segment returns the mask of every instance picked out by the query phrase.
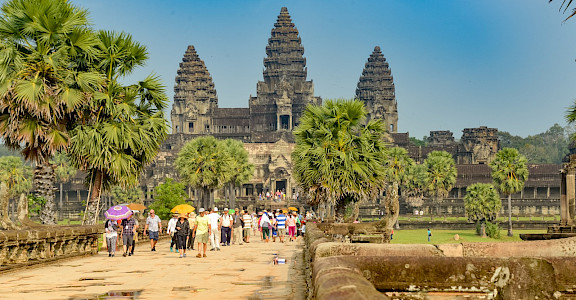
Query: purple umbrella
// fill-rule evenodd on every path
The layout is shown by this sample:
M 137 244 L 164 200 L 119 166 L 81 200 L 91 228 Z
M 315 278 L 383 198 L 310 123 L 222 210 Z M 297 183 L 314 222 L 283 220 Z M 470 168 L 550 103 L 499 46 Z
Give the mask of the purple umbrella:
M 108 209 L 104 214 L 107 219 L 114 220 L 120 220 L 125 219 L 132 215 L 134 213 L 127 206 L 117 205 Z

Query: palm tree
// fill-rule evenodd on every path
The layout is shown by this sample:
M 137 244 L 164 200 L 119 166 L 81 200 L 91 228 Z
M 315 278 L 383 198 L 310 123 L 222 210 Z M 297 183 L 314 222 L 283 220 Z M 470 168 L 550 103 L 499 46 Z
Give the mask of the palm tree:
M 526 158 L 518 152 L 518 150 L 511 148 L 504 148 L 497 153 L 495 159 L 490 163 L 491 171 L 492 169 L 491 175 L 494 183 L 500 192 L 508 196 L 508 214 L 509 218 L 508 227 L 508 236 L 513 236 L 512 227 L 511 211 L 512 207 L 511 202 L 511 195 L 522 190 L 529 175 Z
M 486 222 L 491 222 L 495 221 L 502 206 L 501 200 L 498 192 L 492 184 L 477 183 L 467 187 L 464 199 L 465 208 L 468 219 L 476 223 L 481 223 L 481 236 L 486 238 L 486 229 L 485 231 Z
M 233 208 L 236 207 L 235 198 L 235 187 L 240 186 L 244 183 L 249 181 L 252 177 L 254 173 L 254 165 L 249 162 L 249 158 L 248 153 L 244 147 L 243 143 L 240 141 L 231 139 L 227 139 L 223 141 L 223 143 L 232 159 L 231 165 L 229 166 L 232 170 L 232 176 L 228 184 L 229 190 L 229 207 Z
M 426 191 L 426 186 L 428 175 L 426 166 L 422 164 L 411 164 L 407 170 L 405 187 L 402 190 L 402 194 L 405 200 L 410 206 L 415 207 L 420 207 L 423 205 L 423 201 L 424 195 Z
M 568 10 L 571 5 L 573 1 L 574 0 L 563 0 L 563 1 L 559 9 L 560 10 L 564 9 L 563 12 L 564 13 Z M 564 21 L 565 21 L 576 15 L 576 9 L 573 8 L 570 14 Z M 554 0 L 549 0 L 549 4 L 550 3 Z
M 54 171 L 49 159 L 57 152 L 65 149 L 70 142 L 69 131 L 78 117 L 77 110 L 86 104 L 95 88 L 100 85 L 102 78 L 98 73 L 83 71 L 86 62 L 93 52 L 94 39 L 88 27 L 87 11 L 72 5 L 69 1 L 59 0 L 10 0 L 2 5 L 0 19 L 0 136 L 8 147 L 20 150 L 25 159 L 35 163 L 34 184 L 38 196 L 45 199 L 45 205 L 42 210 L 41 219 L 44 224 L 55 224 L 54 205 Z
M 405 187 L 408 182 L 408 171 L 415 162 L 410 158 L 406 149 L 399 147 L 392 147 L 387 153 L 385 164 L 387 181 L 385 202 L 386 214 L 386 231 L 384 235 L 386 242 L 397 221 L 399 213 L 399 196 L 398 189 Z
M 139 176 L 147 165 L 155 159 L 162 141 L 166 138 L 169 127 L 163 111 L 167 104 L 165 88 L 156 76 L 150 76 L 135 84 L 124 86 L 118 81 L 128 75 L 137 67 L 143 65 L 148 56 L 145 47 L 134 41 L 130 34 L 98 31 L 95 58 L 91 65 L 105 76 L 105 83 L 101 92 L 94 93 L 94 97 L 85 111 L 81 122 L 72 132 L 71 144 L 69 152 L 74 166 L 87 172 L 86 182 L 90 184 L 90 194 L 86 207 L 83 224 L 95 224 L 99 215 L 101 194 L 113 186 L 131 187 L 137 185 Z
M 214 205 L 212 198 L 213 193 L 215 189 L 222 188 L 232 178 L 234 170 L 229 167 L 233 164 L 233 160 L 228 150 L 222 143 L 212 136 L 203 136 L 190 141 L 181 149 L 175 162 L 175 166 L 180 176 L 185 183 L 200 190 L 201 194 L 198 198 L 200 207 L 208 208 Z
M 300 124 L 294 132 L 296 145 L 292 154 L 293 168 L 293 174 L 298 186 L 307 195 L 310 204 L 317 205 L 321 203 L 328 203 L 336 208 L 336 216 L 339 221 L 343 220 L 345 208 L 348 204 L 369 198 L 373 198 L 380 194 L 386 183 L 385 156 L 385 131 L 381 120 L 371 120 L 365 123 L 366 111 L 362 102 L 358 100 L 327 100 L 323 106 L 309 105 L 304 112 L 300 120 Z
M 452 189 L 456 181 L 457 171 L 453 157 L 447 151 L 431 151 L 424 162 L 427 171 L 426 186 L 427 191 L 436 205 L 437 214 L 440 215 L 440 204 Z
M 20 157 L 12 156 L 0 157 L 0 227 L 3 229 L 15 229 L 16 225 L 10 219 L 8 208 L 10 199 L 14 197 L 19 196 L 22 194 L 28 193 L 32 186 L 30 179 L 32 174 L 30 168 L 23 163 Z
M 55 155 L 51 163 L 54 167 L 57 182 L 59 183 L 59 206 L 60 216 L 62 216 L 63 206 L 63 183 L 68 182 L 71 178 L 75 176 L 77 172 L 77 169 L 71 166 L 70 160 L 65 153 L 60 152 Z

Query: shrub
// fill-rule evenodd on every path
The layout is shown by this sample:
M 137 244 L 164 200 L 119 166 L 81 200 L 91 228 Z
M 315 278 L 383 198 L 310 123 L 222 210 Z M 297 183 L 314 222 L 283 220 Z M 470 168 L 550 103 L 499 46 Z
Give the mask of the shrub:
M 486 222 L 486 233 L 488 237 L 496 239 L 500 239 L 501 238 L 499 225 L 496 223 Z

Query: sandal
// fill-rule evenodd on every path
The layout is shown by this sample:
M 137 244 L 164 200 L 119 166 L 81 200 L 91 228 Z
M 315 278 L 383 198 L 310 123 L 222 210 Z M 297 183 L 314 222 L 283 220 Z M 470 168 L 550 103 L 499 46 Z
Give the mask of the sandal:
M 201 258 L 202 256 L 199 252 L 196 256 L 197 258 Z
M 205 253 L 203 256 L 203 257 L 207 257 Z

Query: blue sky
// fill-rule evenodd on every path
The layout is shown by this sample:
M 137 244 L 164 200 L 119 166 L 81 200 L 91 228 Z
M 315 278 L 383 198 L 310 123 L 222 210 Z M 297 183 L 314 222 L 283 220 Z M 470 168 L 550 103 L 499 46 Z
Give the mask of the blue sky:
M 543 132 L 555 123 L 565 126 L 564 111 L 576 98 L 576 19 L 562 24 L 565 16 L 559 12 L 560 0 L 548 5 L 548 0 L 422 0 L 331 1 L 291 0 L 232 1 L 84 0 L 71 0 L 76 4 L 89 10 L 94 28 L 130 32 L 135 39 L 148 47 L 150 56 L 147 66 L 139 69 L 128 79 L 136 80 L 154 72 L 162 77 L 172 101 L 175 75 L 187 45 L 194 45 L 212 75 L 218 94 L 220 107 L 247 107 L 249 95 L 256 95 L 256 82 L 261 80 L 267 40 L 282 6 L 286 6 L 301 36 L 307 60 L 308 78 L 314 81 L 316 94 L 324 99 L 353 97 L 364 64 L 376 45 L 381 47 L 394 75 L 399 114 L 398 130 L 419 138 L 434 130 L 451 130 L 459 139 L 463 128 L 487 126 L 522 136 Z

